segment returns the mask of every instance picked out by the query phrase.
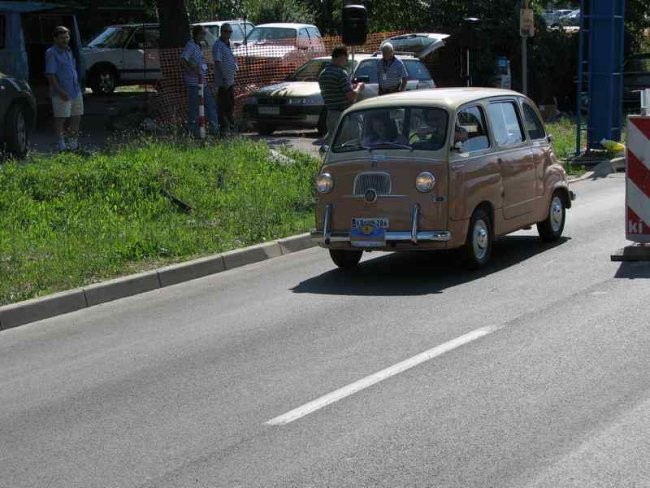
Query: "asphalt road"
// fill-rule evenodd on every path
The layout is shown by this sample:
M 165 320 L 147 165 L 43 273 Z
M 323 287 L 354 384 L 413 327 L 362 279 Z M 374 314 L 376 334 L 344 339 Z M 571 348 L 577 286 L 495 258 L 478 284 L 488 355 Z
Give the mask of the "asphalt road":
M 617 173 L 605 179 L 575 183 L 578 199 L 569 213 L 565 239 L 555 246 L 539 243 L 534 230 L 521 232 L 496 243 L 492 267 L 481 273 L 463 272 L 453 254 L 369 254 L 356 275 L 336 271 L 324 250 L 316 248 L 13 329 L 0 332 L 0 487 L 463 487 L 527 488 L 650 487 L 650 284 L 650 263 L 611 263 L 609 254 L 624 245 L 624 176 Z

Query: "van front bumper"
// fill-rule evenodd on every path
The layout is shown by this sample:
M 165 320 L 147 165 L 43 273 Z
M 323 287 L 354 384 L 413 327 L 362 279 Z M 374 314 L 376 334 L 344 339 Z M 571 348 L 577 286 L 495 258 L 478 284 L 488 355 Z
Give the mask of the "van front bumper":
M 408 242 L 414 244 L 429 242 L 447 242 L 451 240 L 453 234 L 447 230 L 420 231 L 418 228 L 418 222 L 420 210 L 420 206 L 416 204 L 412 206 L 411 221 L 411 231 L 385 231 L 385 243 L 388 244 L 402 242 Z M 350 232 L 337 232 L 331 230 L 331 223 L 332 205 L 325 205 L 324 214 L 324 226 L 322 230 L 315 229 L 310 232 L 311 239 L 320 246 L 328 246 L 332 243 L 351 243 Z M 355 246 L 360 247 L 366 247 L 361 243 L 355 241 Z

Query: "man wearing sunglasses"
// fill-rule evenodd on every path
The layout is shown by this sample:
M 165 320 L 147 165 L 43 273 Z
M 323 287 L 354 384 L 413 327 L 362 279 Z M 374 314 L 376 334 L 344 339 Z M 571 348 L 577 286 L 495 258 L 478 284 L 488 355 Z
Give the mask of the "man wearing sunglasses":
M 212 50 L 214 61 L 214 77 L 215 87 L 217 91 L 217 99 L 220 127 L 222 135 L 228 135 L 234 128 L 234 91 L 235 75 L 238 69 L 238 65 L 235 56 L 233 55 L 230 43 L 230 39 L 232 32 L 232 28 L 230 24 L 226 23 L 221 26 L 219 39 L 214 44 Z

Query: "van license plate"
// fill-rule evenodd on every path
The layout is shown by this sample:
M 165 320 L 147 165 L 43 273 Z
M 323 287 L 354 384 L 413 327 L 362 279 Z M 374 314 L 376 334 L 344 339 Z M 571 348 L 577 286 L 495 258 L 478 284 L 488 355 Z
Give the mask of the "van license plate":
M 352 226 L 350 234 L 350 242 L 351 246 L 368 248 L 377 247 L 384 247 L 386 243 L 385 234 L 389 224 L 388 218 L 354 218 L 352 221 Z

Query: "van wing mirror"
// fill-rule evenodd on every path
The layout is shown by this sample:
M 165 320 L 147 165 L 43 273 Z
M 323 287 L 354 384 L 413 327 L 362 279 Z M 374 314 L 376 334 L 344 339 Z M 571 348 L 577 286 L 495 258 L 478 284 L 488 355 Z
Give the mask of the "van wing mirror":
M 451 151 L 455 151 L 460 153 L 464 152 L 464 145 L 462 141 L 456 141 L 451 148 Z

